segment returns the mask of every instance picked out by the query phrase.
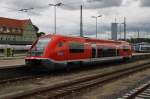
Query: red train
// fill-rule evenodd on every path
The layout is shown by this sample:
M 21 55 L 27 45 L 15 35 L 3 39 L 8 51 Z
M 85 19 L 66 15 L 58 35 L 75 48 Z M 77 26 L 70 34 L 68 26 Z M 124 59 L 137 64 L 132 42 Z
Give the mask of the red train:
M 79 62 L 80 63 L 86 63 L 98 61 L 110 60 L 119 59 L 128 58 L 132 57 L 132 51 L 131 46 L 128 42 L 122 41 L 104 40 L 95 39 L 79 37 L 73 37 L 58 35 L 46 35 L 42 37 L 41 37 L 37 40 L 34 42 L 29 51 L 29 53 L 25 60 L 26 62 L 26 64 L 41 64 L 45 67 L 50 69 L 53 68 L 61 67 L 65 66 L 69 63 Z

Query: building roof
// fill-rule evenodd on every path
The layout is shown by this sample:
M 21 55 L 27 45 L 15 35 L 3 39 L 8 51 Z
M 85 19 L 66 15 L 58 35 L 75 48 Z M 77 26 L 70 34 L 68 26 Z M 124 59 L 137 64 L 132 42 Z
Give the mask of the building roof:
M 8 18 L 0 17 L 0 26 L 3 26 L 17 28 L 23 28 L 24 25 L 30 21 L 30 19 L 21 20 L 13 19 Z

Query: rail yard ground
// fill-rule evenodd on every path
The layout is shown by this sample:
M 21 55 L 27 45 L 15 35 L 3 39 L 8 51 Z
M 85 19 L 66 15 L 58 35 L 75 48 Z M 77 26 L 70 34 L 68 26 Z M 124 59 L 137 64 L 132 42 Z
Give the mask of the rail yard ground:
M 116 63 L 117 62 L 99 64 L 96 66 L 91 68 L 91 67 L 86 68 L 86 67 L 75 70 L 65 71 L 61 72 L 59 71 L 57 72 L 45 73 L 39 76 L 39 72 L 38 74 L 27 73 L 27 71 L 24 71 L 24 67 L 18 67 L 22 69 L 19 70 L 19 72 L 15 73 L 16 77 L 8 77 L 8 80 L 6 75 L 5 74 L 6 78 L 2 75 L 0 83 L 1 82 L 6 82 L 0 84 L 0 99 L 9 99 L 14 97 L 18 97 L 20 99 L 20 96 L 22 96 L 25 98 L 33 98 L 38 97 L 38 99 L 44 99 L 51 94 L 47 93 L 46 94 L 46 95 L 33 95 L 33 97 L 31 93 L 33 93 L 37 91 L 38 90 L 45 90 L 45 88 L 53 88 L 58 87 L 66 83 L 70 84 L 75 81 L 76 83 L 77 81 L 75 80 L 81 81 L 87 77 L 91 77 L 95 75 L 101 75 L 108 74 L 112 72 L 121 70 L 134 67 L 136 65 L 140 67 L 146 65 L 146 68 L 140 69 L 136 72 L 129 75 L 122 77 L 121 75 L 121 78 L 110 81 L 104 84 L 99 83 L 93 86 L 89 87 L 82 88 L 82 90 L 74 90 L 62 96 L 57 97 L 57 98 L 66 99 L 114 99 L 118 98 L 122 96 L 130 90 L 149 80 L 150 78 L 149 71 L 150 73 L 150 58 L 148 53 L 146 57 L 147 58 L 141 58 L 144 56 L 139 56 L 143 54 L 137 54 L 138 57 L 134 56 L 134 61 L 119 63 L 120 61 Z M 5 68 L 7 72 L 7 69 L 9 69 L 15 71 L 15 69 L 14 68 Z M 8 75 L 11 75 L 11 72 L 8 70 Z M 28 97 L 24 97 L 24 95 L 27 96 Z M 31 95 L 28 96 L 28 94 L 31 94 Z M 13 71 L 12 74 L 13 76 Z
M 21 66 L 25 65 L 25 60 L 24 62 L 25 54 L 20 54 L 22 55 L 18 54 L 20 55 L 13 57 L 0 57 L 0 69 L 10 68 L 23 67 Z M 137 55 L 137 59 L 139 57 L 140 59 L 140 56 L 146 56 L 150 55 L 150 53 L 133 53 L 133 56 L 136 57 Z
M 146 69 L 148 70 L 144 70 L 140 72 L 135 73 L 121 79 L 113 81 L 113 82 L 103 85 L 98 85 L 91 88 L 87 88 L 86 90 L 83 90 L 79 92 L 73 92 L 72 94 L 62 98 L 67 99 L 71 99 L 69 98 L 74 99 L 115 99 L 119 98 L 118 99 L 125 95 L 127 93 L 131 91 L 135 88 L 149 81 L 150 79 L 150 69 Z M 124 99 L 126 99 L 125 97 Z
M 148 58 L 147 60 L 135 61 L 135 62 L 123 64 L 115 66 L 111 66 L 103 68 L 90 69 L 79 71 L 73 71 L 69 73 L 65 73 L 51 74 L 41 77 L 37 77 L 29 80 L 13 82 L 10 82 L 3 84 L 0 85 L 0 98 L 4 98 L 4 99 L 8 98 L 15 97 L 19 96 L 23 94 L 28 94 L 41 89 L 56 86 L 62 83 L 70 83 L 71 81 L 75 81 L 77 79 L 81 79 L 87 76 L 97 75 L 98 74 L 102 75 L 107 73 L 119 70 L 125 68 L 123 69 L 128 68 L 137 65 L 141 65 L 147 63 L 149 63 L 150 60 Z M 112 90 L 114 93 L 113 89 L 110 88 L 115 86 L 113 84 L 111 81 L 112 86 L 107 89 L 108 92 L 106 92 L 107 94 Z M 103 92 L 99 92 L 101 93 L 104 92 L 105 94 L 104 89 L 103 91 L 101 90 Z M 94 97 L 95 96 L 91 96 L 92 98 L 93 99 Z M 116 86 L 115 89 L 117 88 Z M 92 91 L 91 88 L 90 90 Z M 99 93 L 98 91 L 95 92 L 97 92 Z M 120 89 L 119 87 L 118 89 Z M 108 90 L 109 88 L 109 92 Z M 98 97 L 100 97 L 99 95 Z M 78 97 L 76 98 L 78 99 Z M 43 99 L 45 99 L 44 97 Z M 76 91 L 75 92 L 76 94 Z

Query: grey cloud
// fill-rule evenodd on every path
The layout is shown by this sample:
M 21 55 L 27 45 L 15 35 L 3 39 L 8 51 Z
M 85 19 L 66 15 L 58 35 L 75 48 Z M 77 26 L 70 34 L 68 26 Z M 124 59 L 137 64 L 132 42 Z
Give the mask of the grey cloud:
M 82 4 L 83 6 L 84 4 L 84 8 L 87 9 L 105 8 L 119 6 L 121 5 L 123 0 L 55 0 L 55 3 L 56 3 L 61 2 L 65 5 L 62 6 L 60 7 L 68 10 L 76 10 L 80 8 L 79 6 Z M 48 0 L 23 0 L 25 1 L 21 0 L 5 0 L 7 1 L 2 1 L 4 2 L 10 7 L 18 9 L 26 8 L 30 8 L 32 7 L 37 9 L 35 10 L 45 10 L 49 7 L 48 4 L 50 3 L 54 3 L 54 2 L 52 2 Z
M 64 7 L 63 8 L 71 10 L 75 10 L 80 8 L 78 7 L 82 4 L 83 4 L 85 9 L 93 9 L 102 8 L 106 8 L 118 6 L 121 6 L 123 0 L 89 0 L 83 1 L 85 0 L 79 0 L 73 1 L 73 0 L 68 2 L 68 0 L 63 0 L 64 4 Z
M 48 8 L 48 4 L 47 4 L 41 0 L 23 0 L 25 1 L 21 0 L 7 0 L 3 3 L 6 3 L 4 4 L 8 6 L 4 6 L 10 10 L 11 9 L 15 11 L 16 9 L 16 11 L 22 9 L 35 8 L 37 12 L 38 11 L 42 11 Z M 35 12 L 32 14 L 36 15 Z
M 141 6 L 146 7 L 150 7 L 150 0 L 140 0 L 141 4 Z
M 87 0 L 87 3 L 93 3 L 94 4 L 95 2 L 95 6 L 97 4 L 96 8 L 97 7 L 100 8 L 111 7 L 116 6 L 120 6 L 122 4 L 122 0 Z
M 150 23 L 144 22 L 142 23 L 132 23 L 128 24 L 127 28 L 129 32 L 130 31 L 134 31 L 134 32 L 138 30 L 138 29 L 143 32 L 147 32 L 150 33 L 150 27 L 149 29 Z
M 102 18 L 102 22 L 101 24 L 100 22 L 99 27 L 102 24 L 103 28 L 103 32 L 108 31 L 110 32 L 110 24 L 114 19 L 115 16 L 126 16 L 127 18 L 127 29 L 129 32 L 136 31 L 137 28 L 140 27 L 140 32 L 145 31 L 150 33 L 150 28 L 149 30 L 150 24 L 150 23 L 145 24 L 147 23 L 145 22 L 150 22 L 149 17 L 150 14 L 148 13 L 144 13 L 149 11 L 149 8 L 146 8 L 138 7 L 138 11 L 136 12 L 135 13 L 135 9 L 128 7 L 130 6 L 121 7 L 119 6 L 122 6 L 122 1 L 125 1 L 123 0 L 87 0 L 83 3 L 82 0 L 57 0 L 56 3 L 61 2 L 64 4 L 59 8 L 63 8 L 59 11 L 63 11 L 61 12 L 61 16 L 67 16 L 63 19 L 57 19 L 60 20 L 64 20 L 64 21 L 60 23 L 57 20 L 57 26 L 58 32 L 64 34 L 68 33 L 79 34 L 79 20 L 77 16 L 79 16 L 79 12 L 77 11 L 71 11 L 73 10 L 78 10 L 80 5 L 83 4 L 84 6 L 84 10 L 88 9 L 86 12 L 88 13 L 82 13 L 87 17 L 91 17 L 92 13 L 90 12 L 97 13 L 98 10 L 99 15 L 100 14 L 104 14 L 104 21 Z M 1 16 L 7 17 L 18 18 L 22 19 L 22 13 L 20 16 L 15 13 L 10 13 L 7 8 L 5 9 L 2 8 L 2 5 L 4 5 L 9 8 L 16 10 L 14 9 L 30 8 L 32 7 L 37 8 L 32 12 L 40 12 L 43 14 L 40 16 L 35 15 L 37 14 L 32 14 L 36 16 L 31 17 L 32 20 L 35 25 L 39 26 L 40 30 L 41 30 L 48 33 L 49 32 L 53 31 L 53 9 L 47 9 L 49 8 L 48 4 L 51 3 L 55 3 L 50 1 L 52 0 L 2 0 L 1 4 L 0 2 L 1 8 Z M 92 21 L 92 23 L 88 22 L 88 19 L 85 18 L 83 22 L 84 28 L 84 33 L 88 35 L 95 35 L 95 21 Z M 150 0 L 139 0 L 137 1 L 141 1 L 141 5 L 144 6 L 150 6 Z M 70 20 L 74 20 L 71 22 L 74 22 L 75 25 L 70 25 Z M 137 0 L 131 0 L 132 2 L 129 3 L 133 3 Z M 71 13 L 75 13 L 74 16 L 69 14 Z M 70 17 L 70 19 L 68 22 L 68 18 L 66 17 Z M 98 29 L 99 32 L 101 32 L 101 29 Z M 98 8 L 102 8 L 100 9 L 96 10 L 94 10 Z M 60 17 L 58 12 L 58 18 Z M 127 3 L 128 6 L 130 4 L 128 3 Z M 64 8 L 65 10 L 61 10 Z M 65 11 L 67 10 L 71 10 L 69 11 Z M 105 8 L 105 9 L 101 9 L 103 8 Z M 76 16 L 75 18 L 73 17 Z M 89 10 L 89 14 L 88 12 Z

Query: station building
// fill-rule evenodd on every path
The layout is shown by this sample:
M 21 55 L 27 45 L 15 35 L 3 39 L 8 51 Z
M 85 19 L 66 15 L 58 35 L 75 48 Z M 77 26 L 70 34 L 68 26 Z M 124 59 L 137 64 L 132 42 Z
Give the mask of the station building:
M 37 37 L 36 33 L 38 32 L 38 31 L 32 23 L 30 19 L 21 20 L 13 19 L 8 18 L 0 17 L 0 44 L 4 44 L 19 45 L 27 45 L 32 43 Z

